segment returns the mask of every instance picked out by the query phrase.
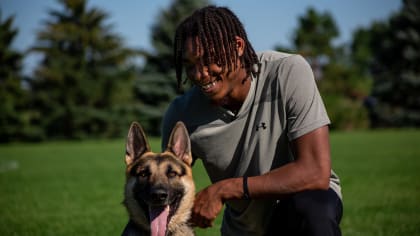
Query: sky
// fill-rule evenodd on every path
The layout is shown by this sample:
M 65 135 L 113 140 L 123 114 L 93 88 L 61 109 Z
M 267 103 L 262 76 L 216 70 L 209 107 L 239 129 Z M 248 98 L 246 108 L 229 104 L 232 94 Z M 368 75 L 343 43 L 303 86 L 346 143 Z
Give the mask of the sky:
M 402 4 L 400 0 L 264 0 L 255 1 L 249 0 L 210 0 L 216 5 L 229 7 L 237 15 L 244 25 L 251 43 L 256 51 L 271 49 L 278 45 L 287 46 L 291 45 L 293 33 L 298 24 L 298 17 L 303 16 L 308 8 L 312 7 L 318 12 L 329 12 L 335 20 L 341 35 L 336 39 L 335 43 L 350 43 L 353 31 L 361 27 L 367 27 L 375 20 L 382 21 L 401 8 Z M 170 5 L 171 0 L 88 0 L 88 7 L 97 7 L 108 13 L 109 17 L 106 22 L 113 26 L 113 31 L 121 36 L 128 47 L 137 48 L 152 49 L 150 40 L 151 26 L 156 23 L 159 13 Z M 0 13 L 2 21 L 11 15 L 15 15 L 14 26 L 19 32 L 12 46 L 19 51 L 25 51 L 36 43 L 36 33 L 43 28 L 43 22 L 49 18 L 48 11 L 52 9 L 58 10 L 63 8 L 55 0 L 0 0 Z M 28 74 L 33 69 L 37 62 L 37 56 L 31 55 L 24 59 L 24 73 Z

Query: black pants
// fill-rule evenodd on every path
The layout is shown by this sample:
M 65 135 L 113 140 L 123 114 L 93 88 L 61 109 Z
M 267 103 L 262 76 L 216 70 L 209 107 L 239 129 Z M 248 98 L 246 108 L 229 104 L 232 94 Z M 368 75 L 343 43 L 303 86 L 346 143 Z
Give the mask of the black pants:
M 270 224 L 269 235 L 296 236 L 341 236 L 341 231 L 339 225 L 342 216 L 343 208 L 341 200 L 333 190 L 329 189 L 330 190 L 324 190 L 306 191 L 295 194 L 290 197 L 281 200 L 275 207 L 275 211 Z

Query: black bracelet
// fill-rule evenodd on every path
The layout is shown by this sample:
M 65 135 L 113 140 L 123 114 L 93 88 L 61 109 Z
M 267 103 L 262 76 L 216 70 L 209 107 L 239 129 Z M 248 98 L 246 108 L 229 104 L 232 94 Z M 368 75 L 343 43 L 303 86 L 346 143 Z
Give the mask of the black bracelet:
M 247 179 L 249 177 L 245 176 L 243 178 L 243 199 L 248 200 L 250 200 L 251 199 L 249 193 Z

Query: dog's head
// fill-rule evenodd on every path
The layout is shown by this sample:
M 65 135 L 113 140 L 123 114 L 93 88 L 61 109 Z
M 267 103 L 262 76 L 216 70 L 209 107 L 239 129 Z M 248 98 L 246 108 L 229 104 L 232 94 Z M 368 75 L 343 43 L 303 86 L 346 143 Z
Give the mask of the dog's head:
M 149 215 L 147 222 L 150 222 L 150 228 L 152 233 L 156 230 L 168 229 L 172 219 L 176 214 L 179 219 L 179 214 L 183 214 L 182 220 L 188 220 L 195 192 L 192 176 L 191 165 L 192 161 L 191 148 L 188 133 L 183 123 L 178 122 L 173 129 L 166 150 L 161 153 L 154 153 L 151 149 L 144 132 L 140 125 L 134 122 L 131 126 L 127 137 L 125 163 L 126 161 L 126 174 L 127 180 L 125 194 L 126 196 L 125 203 L 129 212 L 134 221 L 140 221 L 141 225 L 145 223 L 141 215 L 142 212 Z

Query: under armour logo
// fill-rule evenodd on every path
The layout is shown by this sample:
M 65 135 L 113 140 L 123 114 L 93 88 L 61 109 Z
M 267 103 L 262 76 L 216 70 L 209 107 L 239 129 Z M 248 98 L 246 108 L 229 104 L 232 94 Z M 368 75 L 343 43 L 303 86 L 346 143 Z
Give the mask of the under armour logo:
M 265 122 L 260 123 L 262 124 L 256 126 L 256 131 L 259 131 L 260 127 L 261 128 L 265 130 L 267 127 Z

